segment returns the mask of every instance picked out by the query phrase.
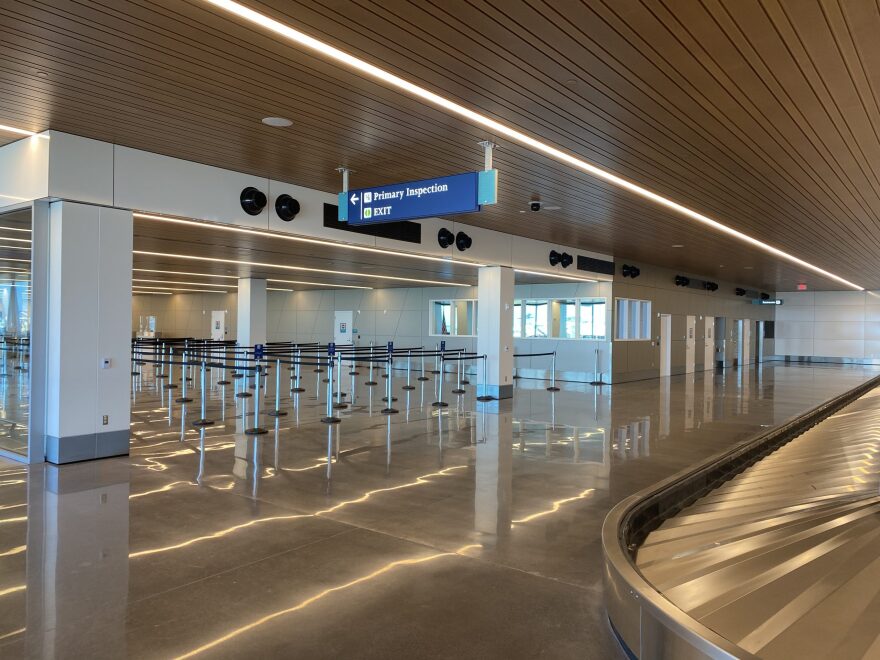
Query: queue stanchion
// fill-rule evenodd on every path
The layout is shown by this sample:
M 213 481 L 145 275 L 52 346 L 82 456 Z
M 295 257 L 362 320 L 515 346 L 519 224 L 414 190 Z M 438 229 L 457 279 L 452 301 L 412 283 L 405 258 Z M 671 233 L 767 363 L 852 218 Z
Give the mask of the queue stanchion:
M 169 356 L 167 361 L 168 371 L 168 375 L 167 380 L 166 389 L 177 389 L 178 385 L 174 381 L 174 352 L 173 348 L 169 347 Z
M 214 424 L 214 420 L 207 419 L 206 409 L 207 405 L 207 389 L 205 385 L 206 375 L 206 363 L 202 361 L 201 365 L 200 382 L 201 380 L 200 412 L 201 414 L 200 419 L 194 421 L 192 426 L 201 427 L 208 426 Z
M 275 395 L 275 409 L 267 414 L 273 417 L 287 416 L 287 411 L 281 409 L 281 361 L 279 357 L 276 361 L 276 372 Z
M 380 411 L 383 414 L 396 414 L 400 411 L 394 408 L 392 404 L 396 399 L 393 395 L 393 369 L 387 367 L 386 396 L 382 398 L 386 403 L 386 407 Z M 393 346 L 391 342 L 389 342 L 389 349 L 386 364 L 390 364 L 393 360 Z
M 443 378 L 444 360 L 443 356 L 441 353 L 439 362 L 440 370 L 440 376 L 438 379 L 438 400 L 432 403 L 432 407 L 439 408 L 448 407 L 449 404 L 443 400 L 443 386 L 444 376 Z
M 494 400 L 496 398 L 488 394 L 487 376 L 488 366 L 488 355 L 480 356 L 482 360 L 482 383 L 481 388 L 482 394 L 476 397 L 477 401 L 485 402 Z
M 369 372 L 368 379 L 364 384 L 371 387 L 379 384 L 374 379 L 373 375 L 374 363 L 373 365 L 374 350 L 373 343 L 372 340 L 370 344 L 369 357 Z
M 464 394 L 465 390 L 462 385 L 462 368 L 463 362 L 460 352 L 457 361 L 457 384 L 456 388 L 452 390 L 452 393 L 459 395 Z
M 560 390 L 560 388 L 556 386 L 556 352 L 554 351 L 552 355 L 551 372 L 551 385 L 545 389 L 551 392 L 555 392 Z
M 176 399 L 175 402 L 180 403 L 188 403 L 192 401 L 192 398 L 187 395 L 187 381 L 189 380 L 186 375 L 187 371 L 187 354 L 185 351 L 182 355 L 182 385 L 181 396 Z
M 441 373 L 440 368 L 441 357 L 440 348 L 440 344 L 435 344 L 435 366 L 433 370 L 431 370 L 431 374 L 437 374 Z
M 425 374 L 425 352 L 423 349 L 421 353 L 420 376 L 416 379 L 419 381 L 428 381 L 429 379 Z
M 240 390 L 235 394 L 236 398 L 249 398 L 253 396 L 248 387 L 248 377 L 247 370 L 238 374 L 241 381 Z M 243 367 L 239 366 L 239 370 Z
M 256 364 L 254 375 L 254 405 L 253 422 L 254 426 L 244 431 L 245 435 L 262 435 L 268 433 L 267 429 L 260 426 L 261 388 L 261 383 L 262 377 L 260 364 Z
M 359 375 L 357 368 L 357 364 L 355 360 L 356 356 L 356 352 L 352 349 L 350 360 L 350 368 L 349 375 L 353 377 Z M 352 386 L 352 396 L 355 389 Z M 354 345 L 352 347 L 354 350 Z
M 341 391 L 342 387 L 341 383 L 342 381 L 342 352 L 337 352 L 336 379 L 336 387 L 335 398 L 336 400 L 333 406 L 334 409 L 344 409 L 348 407 L 348 404 L 342 401 L 342 397 L 346 395 Z
M 340 418 L 336 417 L 333 413 L 332 382 L 333 378 L 333 360 L 335 352 L 335 344 L 331 343 L 328 346 L 328 364 L 329 376 L 327 385 L 326 400 L 326 415 L 320 421 L 327 424 L 335 424 L 341 422 Z
M 307 390 L 301 386 L 301 369 L 302 353 L 301 349 L 297 349 L 296 356 L 296 362 L 294 370 L 294 385 L 291 389 L 292 392 L 297 393 L 305 392 Z
M 411 349 L 407 349 L 406 383 L 402 388 L 404 390 L 414 390 L 415 386 L 411 385 L 411 363 L 412 353 Z

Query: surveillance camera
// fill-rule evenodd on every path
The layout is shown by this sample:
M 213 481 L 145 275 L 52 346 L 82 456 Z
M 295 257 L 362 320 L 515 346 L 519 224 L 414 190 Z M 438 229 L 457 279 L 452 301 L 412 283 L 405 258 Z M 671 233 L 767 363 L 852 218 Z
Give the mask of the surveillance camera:
M 541 202 L 539 201 L 534 201 L 530 202 L 530 210 L 534 212 L 537 212 L 541 210 Z

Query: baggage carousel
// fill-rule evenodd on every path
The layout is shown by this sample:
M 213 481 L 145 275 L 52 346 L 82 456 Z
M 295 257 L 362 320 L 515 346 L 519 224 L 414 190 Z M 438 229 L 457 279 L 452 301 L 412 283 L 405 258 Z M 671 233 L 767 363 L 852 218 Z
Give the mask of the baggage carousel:
M 876 381 L 847 394 L 703 467 L 695 473 L 668 482 L 652 492 L 635 496 L 610 513 L 604 532 L 609 617 L 628 654 L 638 657 L 880 658 L 880 410 L 880 390 Z

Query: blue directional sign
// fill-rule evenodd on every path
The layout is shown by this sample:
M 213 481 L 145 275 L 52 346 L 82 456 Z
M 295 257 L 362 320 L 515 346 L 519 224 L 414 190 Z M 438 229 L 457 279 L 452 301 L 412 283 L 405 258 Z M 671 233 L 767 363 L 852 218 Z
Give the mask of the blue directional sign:
M 255 344 L 254 349 L 254 358 L 261 361 L 264 357 L 264 350 L 265 348 L 263 344 Z
M 445 340 L 441 340 L 440 343 L 440 352 L 445 352 L 446 348 L 446 342 Z
M 389 354 L 393 353 L 393 342 L 391 341 L 390 340 L 387 344 L 387 353 Z
M 487 170 L 482 172 L 471 172 L 432 179 L 400 183 L 348 191 L 339 194 L 339 221 L 346 221 L 351 225 L 365 225 L 479 211 L 481 204 L 492 204 L 496 202 L 497 170 Z
M 336 349 L 336 345 L 334 342 L 330 342 L 329 344 L 328 342 L 328 355 L 331 357 L 335 356 Z

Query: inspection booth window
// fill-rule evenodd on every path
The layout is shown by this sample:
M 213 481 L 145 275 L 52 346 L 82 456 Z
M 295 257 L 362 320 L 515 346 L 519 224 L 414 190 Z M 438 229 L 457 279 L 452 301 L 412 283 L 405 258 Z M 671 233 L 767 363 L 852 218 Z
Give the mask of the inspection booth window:
M 606 337 L 606 300 L 603 298 L 588 298 L 579 300 L 579 336 L 583 339 L 595 339 L 604 340 Z
M 642 341 L 650 339 L 651 316 L 651 301 L 617 298 L 615 302 L 616 308 L 616 326 L 615 339 L 625 341 Z
M 513 310 L 513 336 L 517 338 L 536 338 L 605 340 L 606 336 L 605 326 L 606 322 L 605 306 L 607 301 L 603 298 L 537 300 L 533 299 L 515 300 Z
M 431 300 L 431 335 L 436 336 L 475 336 L 476 322 L 476 300 L 460 299 L 462 300 Z

